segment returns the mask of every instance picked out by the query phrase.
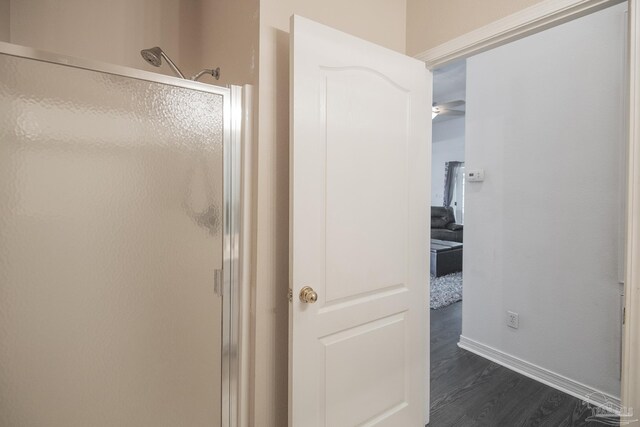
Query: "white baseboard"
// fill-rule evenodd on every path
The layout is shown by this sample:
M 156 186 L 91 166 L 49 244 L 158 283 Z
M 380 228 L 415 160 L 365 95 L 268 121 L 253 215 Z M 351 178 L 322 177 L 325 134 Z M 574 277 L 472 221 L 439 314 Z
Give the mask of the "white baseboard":
M 620 398 L 611 395 L 531 363 L 513 356 L 491 347 L 460 335 L 459 347 L 537 381 L 582 400 L 594 405 L 608 409 L 614 412 L 619 411 L 621 403 Z

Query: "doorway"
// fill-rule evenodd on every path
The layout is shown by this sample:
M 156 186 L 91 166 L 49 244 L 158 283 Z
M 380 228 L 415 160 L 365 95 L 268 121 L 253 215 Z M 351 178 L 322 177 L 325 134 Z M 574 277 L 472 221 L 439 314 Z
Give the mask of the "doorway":
M 466 62 L 461 60 L 434 71 L 433 76 L 431 188 L 430 275 L 430 309 L 435 310 L 457 302 L 462 299 L 464 224 L 465 152 L 465 106 Z
M 451 359 L 478 356 L 496 365 L 496 375 L 523 375 L 554 388 L 547 391 L 561 402 L 575 401 L 567 406 L 572 412 L 582 400 L 589 405 L 620 405 L 621 306 L 624 234 L 620 230 L 624 220 L 626 146 L 624 86 L 626 19 L 623 3 L 466 59 L 465 154 L 464 282 L 461 308 L 442 314 L 449 332 L 432 330 L 433 339 L 444 334 L 462 334 L 448 355 Z M 432 387 L 432 421 L 453 408 L 453 413 L 470 415 L 470 410 L 455 405 L 451 394 L 438 397 L 437 387 Z M 437 341 L 432 341 L 432 381 L 436 381 L 436 368 L 443 369 Z M 450 317 L 461 316 L 462 332 L 452 332 Z M 599 64 L 581 73 L 586 57 Z M 594 170 L 595 180 L 585 180 L 584 170 Z M 534 384 L 523 377 L 517 381 L 526 389 Z M 468 175 L 480 171 L 483 179 L 471 181 Z M 596 102 L 605 109 L 595 113 L 589 105 Z M 504 402 L 496 406 L 494 414 L 510 406 Z M 597 316 L 597 325 L 592 327 L 586 317 Z M 542 409 L 539 405 L 530 414 L 532 420 Z M 580 42 L 591 41 L 580 54 Z M 432 329 L 439 314 L 432 312 Z M 599 78 L 606 74 L 608 82 L 604 83 Z

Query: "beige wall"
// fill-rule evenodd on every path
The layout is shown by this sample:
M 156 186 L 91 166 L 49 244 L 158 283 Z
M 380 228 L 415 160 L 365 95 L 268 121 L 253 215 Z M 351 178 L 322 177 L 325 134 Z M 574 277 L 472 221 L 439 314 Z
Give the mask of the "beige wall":
M 257 60 L 259 5 L 258 0 L 221 1 L 217 0 L 112 0 L 105 2 L 78 0 L 66 0 L 55 2 L 46 2 L 39 0 L 0 0 L 0 40 L 82 58 L 87 58 L 172 75 L 166 64 L 158 68 L 145 64 L 138 51 L 146 47 L 160 46 L 188 77 L 203 68 L 221 67 L 221 79 L 216 83 L 211 77 L 203 76 L 200 81 L 218 84 L 232 84 L 255 83 L 257 79 Z
M 256 84 L 258 76 L 259 15 L 259 0 L 235 0 L 231 1 L 209 0 L 201 0 L 202 6 L 200 19 L 202 28 L 200 62 L 196 68 L 214 68 L 218 66 L 221 68 L 221 77 L 217 84 Z
M 447 41 L 538 3 L 542 0 L 407 0 L 407 34 L 406 53 L 412 56 L 439 45 Z
M 296 14 L 313 20 L 397 51 L 404 52 L 406 28 L 405 24 L 406 6 L 406 0 L 353 0 L 349 1 L 329 0 L 325 1 L 309 0 L 261 0 L 261 29 L 268 27 L 288 32 L 290 15 Z
M 197 55 L 197 25 L 192 25 L 198 15 L 199 2 L 192 0 L 112 0 L 107 2 L 78 0 L 67 0 L 54 2 L 35 0 L 12 0 L 10 10 L 10 42 L 77 57 L 86 58 L 152 71 L 170 74 L 166 67 L 156 68 L 146 64 L 138 54 L 142 48 L 160 45 L 187 74 L 192 72 L 189 65 L 194 63 Z
M 10 38 L 10 0 L 0 0 L 0 41 L 8 42 Z
M 255 314 L 256 318 L 255 345 L 256 350 L 253 425 L 278 427 L 287 425 L 287 380 L 288 301 L 286 297 L 288 286 L 288 210 L 289 84 L 289 16 L 298 14 L 401 52 L 405 45 L 405 0 L 356 0 L 350 1 L 328 0 L 323 2 L 308 0 L 262 0 L 260 10 L 259 132 L 257 179 L 257 254 L 255 290 Z

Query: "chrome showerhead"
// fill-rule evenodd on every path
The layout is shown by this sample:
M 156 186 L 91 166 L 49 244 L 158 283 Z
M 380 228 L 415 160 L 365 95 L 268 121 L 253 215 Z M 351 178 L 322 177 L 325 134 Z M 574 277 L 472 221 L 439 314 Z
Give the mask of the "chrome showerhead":
M 140 51 L 141 55 L 146 62 L 156 67 L 161 67 L 163 57 L 175 74 L 181 78 L 186 79 L 184 75 L 161 48 L 156 46 L 148 49 L 144 49 Z M 220 77 L 220 69 L 219 67 L 215 69 L 204 69 L 192 77 L 191 80 L 197 81 L 203 74 L 211 74 L 217 81 Z
M 166 54 L 161 48 L 156 46 L 156 47 L 141 50 L 141 56 L 150 64 L 156 67 L 160 67 L 162 63 L 162 59 L 164 58 L 175 74 L 181 78 L 185 78 L 184 74 L 181 72 L 175 64 Z
M 162 54 L 163 52 L 160 47 L 154 47 L 149 49 L 145 49 L 140 52 L 142 57 L 150 64 L 156 67 L 160 67 L 162 62 Z

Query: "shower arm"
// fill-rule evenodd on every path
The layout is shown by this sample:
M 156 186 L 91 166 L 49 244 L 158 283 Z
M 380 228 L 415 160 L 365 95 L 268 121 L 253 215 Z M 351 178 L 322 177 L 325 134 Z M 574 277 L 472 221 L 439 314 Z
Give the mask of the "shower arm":
M 184 79 L 186 79 L 185 75 L 183 74 L 175 64 L 164 52 L 165 51 L 160 51 L 160 54 L 165 60 L 169 65 L 174 72 L 176 74 L 180 77 Z
M 220 68 L 218 67 L 215 69 L 204 69 L 191 77 L 191 80 L 197 81 L 201 76 L 205 74 L 209 74 L 213 76 L 216 80 L 219 80 L 220 76 Z

